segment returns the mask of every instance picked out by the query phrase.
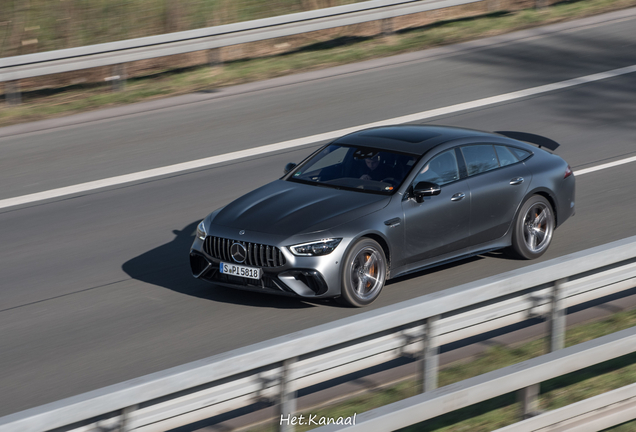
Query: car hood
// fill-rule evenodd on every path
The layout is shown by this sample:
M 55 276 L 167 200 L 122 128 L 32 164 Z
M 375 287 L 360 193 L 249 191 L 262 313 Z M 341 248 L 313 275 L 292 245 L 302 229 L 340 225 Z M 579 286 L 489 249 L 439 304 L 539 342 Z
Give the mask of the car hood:
M 278 180 L 253 191 L 237 199 L 219 211 L 212 220 L 212 224 L 239 229 L 287 236 L 320 231 L 335 227 L 381 209 L 387 205 L 390 200 L 389 196 L 342 190 L 325 187 Z

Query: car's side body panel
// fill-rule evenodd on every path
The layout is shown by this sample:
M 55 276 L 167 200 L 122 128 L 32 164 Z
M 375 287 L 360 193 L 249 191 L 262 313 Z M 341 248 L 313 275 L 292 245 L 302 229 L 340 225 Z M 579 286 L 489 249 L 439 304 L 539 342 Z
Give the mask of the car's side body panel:
M 518 163 L 476 175 L 468 178 L 471 194 L 470 229 L 469 246 L 475 246 L 504 236 L 508 230 L 518 208 L 525 197 L 533 176 L 522 161 Z M 522 179 L 520 183 L 516 183 L 517 179 Z

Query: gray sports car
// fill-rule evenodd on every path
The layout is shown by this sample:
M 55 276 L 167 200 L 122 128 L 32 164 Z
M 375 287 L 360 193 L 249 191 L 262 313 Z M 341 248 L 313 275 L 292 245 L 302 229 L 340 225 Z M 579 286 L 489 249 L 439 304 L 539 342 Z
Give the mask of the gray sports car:
M 308 298 L 335 297 L 346 304 L 359 307 L 369 304 L 377 298 L 387 279 L 480 253 L 505 248 L 523 260 L 540 257 L 550 245 L 554 229 L 574 214 L 575 180 L 569 165 L 562 158 L 540 148 L 556 149 L 558 144 L 544 137 L 517 132 L 489 133 L 459 128 L 409 125 L 381 127 L 359 131 L 337 139 L 318 150 L 298 165 L 288 163 L 283 177 L 251 192 L 207 216 L 199 225 L 190 253 L 193 276 L 224 286 Z

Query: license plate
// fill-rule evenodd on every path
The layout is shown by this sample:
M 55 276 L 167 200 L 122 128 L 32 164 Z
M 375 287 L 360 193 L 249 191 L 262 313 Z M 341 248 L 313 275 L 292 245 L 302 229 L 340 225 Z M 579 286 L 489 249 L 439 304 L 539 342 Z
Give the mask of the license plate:
M 257 268 L 239 265 L 228 263 L 220 262 L 220 272 L 224 274 L 248 278 L 253 279 L 261 279 L 261 269 Z

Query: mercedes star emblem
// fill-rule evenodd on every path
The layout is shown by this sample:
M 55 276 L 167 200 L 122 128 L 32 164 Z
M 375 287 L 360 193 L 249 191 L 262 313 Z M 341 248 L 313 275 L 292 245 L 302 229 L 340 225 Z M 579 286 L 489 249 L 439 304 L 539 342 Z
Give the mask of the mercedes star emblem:
M 246 248 L 243 245 L 239 243 L 233 243 L 230 250 L 231 255 L 234 261 L 238 263 L 242 263 L 245 261 L 247 254 Z

